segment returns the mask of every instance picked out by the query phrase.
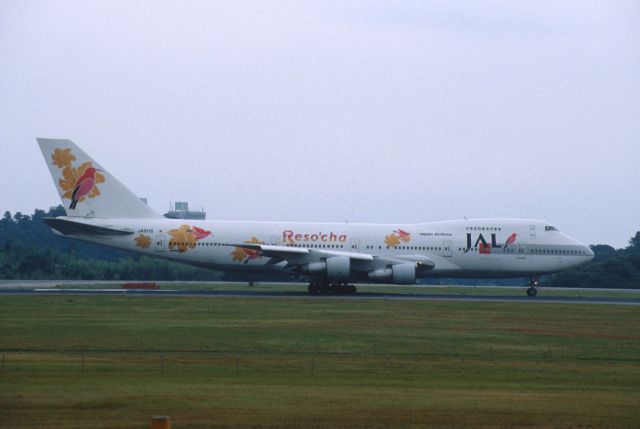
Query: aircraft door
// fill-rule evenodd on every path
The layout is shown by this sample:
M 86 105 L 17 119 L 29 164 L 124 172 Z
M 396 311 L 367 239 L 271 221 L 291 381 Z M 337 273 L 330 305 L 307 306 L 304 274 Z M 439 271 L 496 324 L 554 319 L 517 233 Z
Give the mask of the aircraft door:
M 163 252 L 165 251 L 165 247 L 166 239 L 164 235 L 158 234 L 159 235 L 155 235 L 154 240 L 155 238 L 155 251 L 158 252 Z
M 444 240 L 443 242 L 443 246 L 444 256 L 447 257 L 452 257 L 453 253 L 453 247 L 452 240 Z
M 517 258 L 520 259 L 526 259 L 526 245 L 524 244 L 518 244 L 517 243 L 515 251 L 516 249 Z
M 358 252 L 360 252 L 360 244 L 358 239 L 354 239 L 352 240 L 351 241 L 351 251 Z

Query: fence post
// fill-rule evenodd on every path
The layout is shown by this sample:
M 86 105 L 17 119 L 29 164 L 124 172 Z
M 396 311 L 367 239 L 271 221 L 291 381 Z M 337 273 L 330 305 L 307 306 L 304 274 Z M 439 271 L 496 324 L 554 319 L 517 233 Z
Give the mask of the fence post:
M 166 416 L 153 416 L 151 420 L 151 422 L 150 429 L 169 429 L 171 428 L 170 417 Z

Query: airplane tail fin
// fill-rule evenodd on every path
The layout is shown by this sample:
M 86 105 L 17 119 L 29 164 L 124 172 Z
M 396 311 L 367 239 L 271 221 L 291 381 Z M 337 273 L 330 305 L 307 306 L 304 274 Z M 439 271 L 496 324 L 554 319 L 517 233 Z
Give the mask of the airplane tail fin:
M 71 141 L 66 139 L 56 139 L 36 138 L 48 166 L 66 212 L 69 217 L 128 218 L 157 218 L 161 216 L 150 208 L 113 176 Z

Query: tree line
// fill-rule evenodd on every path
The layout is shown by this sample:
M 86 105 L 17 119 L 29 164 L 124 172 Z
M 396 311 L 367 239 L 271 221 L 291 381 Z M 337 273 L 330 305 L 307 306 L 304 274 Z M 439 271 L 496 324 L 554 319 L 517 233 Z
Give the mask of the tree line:
M 156 280 L 211 281 L 216 280 L 243 281 L 258 280 L 255 276 L 238 273 L 226 273 L 198 268 L 179 263 L 65 238 L 56 234 L 43 222 L 43 218 L 65 215 L 63 207 L 57 206 L 46 211 L 37 209 L 31 216 L 18 212 L 12 215 L 7 210 L 0 221 L 0 279 L 56 279 L 79 280 Z M 595 254 L 594 260 L 587 265 L 543 278 L 543 285 L 573 287 L 628 288 L 640 288 L 640 230 L 629 240 L 629 247 L 617 250 L 608 245 L 600 244 L 591 246 Z M 513 284 L 513 280 L 425 279 L 424 283 L 495 284 Z M 280 276 L 272 279 L 286 281 L 291 277 Z M 519 279 L 523 285 L 528 279 Z
M 588 264 L 553 275 L 543 283 L 548 285 L 570 287 L 609 288 L 640 288 L 640 230 L 629 240 L 629 246 L 621 249 L 615 249 L 608 245 L 599 244 L 590 246 L 594 253 L 594 259 Z
M 222 280 L 225 276 L 219 272 L 202 269 L 174 262 L 66 238 L 56 234 L 41 220 L 46 217 L 65 216 L 63 206 L 58 206 L 47 211 L 37 210 L 30 216 L 17 212 L 13 216 L 7 210 L 0 221 L 0 279 L 43 279 L 98 280 Z

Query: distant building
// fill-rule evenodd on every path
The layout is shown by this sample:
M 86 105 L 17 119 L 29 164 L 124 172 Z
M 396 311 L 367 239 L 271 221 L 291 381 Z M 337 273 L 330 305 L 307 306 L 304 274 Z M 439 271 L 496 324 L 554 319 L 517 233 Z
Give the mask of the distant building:
M 176 219 L 206 220 L 206 213 L 204 210 L 198 211 L 190 211 L 188 206 L 188 202 L 175 202 L 174 206 L 170 206 L 170 210 L 163 215 L 167 218 Z

